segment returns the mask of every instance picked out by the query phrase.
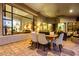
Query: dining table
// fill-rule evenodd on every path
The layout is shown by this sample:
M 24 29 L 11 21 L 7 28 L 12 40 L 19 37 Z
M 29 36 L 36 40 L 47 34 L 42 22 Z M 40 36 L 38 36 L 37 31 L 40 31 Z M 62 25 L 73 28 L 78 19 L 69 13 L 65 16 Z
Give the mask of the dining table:
M 50 49 L 54 48 L 53 47 L 52 45 L 52 41 L 58 37 L 58 35 L 54 34 L 56 35 L 46 35 L 46 37 L 50 42 Z
M 52 41 L 53 39 L 58 37 L 58 35 L 46 35 L 46 38 Z

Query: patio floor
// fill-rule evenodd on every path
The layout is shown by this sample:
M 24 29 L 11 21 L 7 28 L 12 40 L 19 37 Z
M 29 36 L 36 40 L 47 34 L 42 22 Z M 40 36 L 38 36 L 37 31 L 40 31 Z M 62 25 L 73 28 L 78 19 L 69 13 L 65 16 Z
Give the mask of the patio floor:
M 45 51 L 45 52 L 41 49 L 32 49 L 28 46 L 30 46 L 30 39 L 26 40 L 20 41 L 19 42 L 11 43 L 6 45 L 0 46 L 0 56 L 58 56 L 59 55 L 58 52 L 52 51 L 54 50 L 50 51 Z M 70 41 L 66 41 L 65 43 L 64 41 L 64 45 L 63 50 L 61 55 L 64 56 L 79 56 L 79 45 L 74 43 Z

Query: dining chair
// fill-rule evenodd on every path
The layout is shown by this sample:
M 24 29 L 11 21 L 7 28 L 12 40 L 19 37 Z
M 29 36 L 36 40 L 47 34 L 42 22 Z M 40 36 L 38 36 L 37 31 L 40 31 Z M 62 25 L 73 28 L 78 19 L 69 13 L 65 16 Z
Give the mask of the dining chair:
M 63 42 L 64 34 L 63 32 L 62 35 L 61 33 L 57 39 L 57 44 L 61 44 Z
M 41 45 L 38 47 L 43 46 L 45 52 L 45 48 L 47 47 L 48 49 L 50 46 L 50 45 L 47 39 L 46 38 L 45 34 L 38 34 L 38 43 Z
M 37 33 L 36 32 L 32 32 L 32 46 L 33 46 L 37 47 L 38 42 L 37 37 Z
M 60 54 L 61 53 L 63 46 L 62 45 L 63 43 L 64 33 L 61 33 L 57 39 L 56 45 L 57 43 L 59 50 Z

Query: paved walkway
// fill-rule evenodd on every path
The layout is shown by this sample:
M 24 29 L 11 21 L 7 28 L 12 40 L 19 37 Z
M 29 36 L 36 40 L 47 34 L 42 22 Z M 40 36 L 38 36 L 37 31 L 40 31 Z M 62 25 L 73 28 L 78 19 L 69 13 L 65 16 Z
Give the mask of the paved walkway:
M 58 52 L 52 51 L 47 51 L 45 52 L 41 49 L 32 49 L 28 46 L 30 46 L 30 39 L 26 40 L 25 40 L 13 43 L 1 46 L 0 47 L 0 55 L 3 56 L 58 56 L 59 55 Z M 64 56 L 79 56 L 79 45 L 75 44 L 70 41 L 68 41 L 64 42 L 64 44 L 63 51 L 61 55 Z

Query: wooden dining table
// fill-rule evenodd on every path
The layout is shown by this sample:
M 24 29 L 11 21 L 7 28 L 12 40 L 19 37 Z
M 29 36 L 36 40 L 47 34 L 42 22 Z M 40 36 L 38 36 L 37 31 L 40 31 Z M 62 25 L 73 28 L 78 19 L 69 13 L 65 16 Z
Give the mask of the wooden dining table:
M 52 41 L 53 39 L 58 37 L 58 35 L 46 35 L 46 38 Z
M 46 35 L 46 37 L 49 41 L 50 39 L 50 45 L 51 43 L 50 48 L 51 50 L 53 48 L 52 43 L 52 41 L 58 37 L 58 35 Z

